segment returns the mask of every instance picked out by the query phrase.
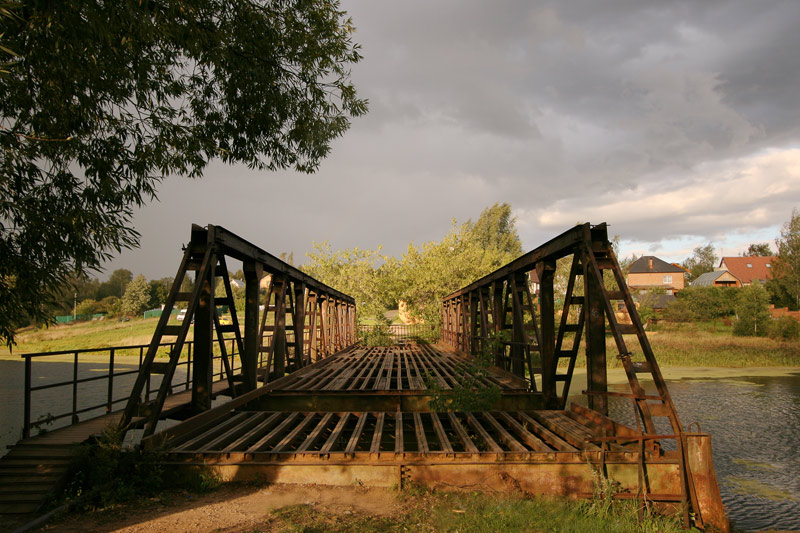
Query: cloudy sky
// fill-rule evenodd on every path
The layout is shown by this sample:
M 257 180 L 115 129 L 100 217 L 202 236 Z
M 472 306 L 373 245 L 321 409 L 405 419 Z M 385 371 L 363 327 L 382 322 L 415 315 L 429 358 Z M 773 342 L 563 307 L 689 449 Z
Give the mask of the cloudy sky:
M 451 219 L 475 219 L 486 206 L 505 201 L 513 206 L 524 248 L 531 249 L 579 221 L 609 222 L 611 233 L 621 236 L 623 255 L 648 253 L 673 261 L 683 260 L 694 247 L 712 241 L 722 255 L 737 255 L 751 242 L 772 241 L 800 200 L 800 1 L 652 1 L 488 2 L 342 1 L 353 20 L 364 59 L 353 67 L 353 79 L 361 96 L 370 99 L 370 113 L 356 120 L 315 175 L 252 172 L 246 168 L 212 164 L 203 179 L 166 178 L 159 191 L 160 200 L 136 212 L 135 226 L 142 234 L 141 248 L 121 254 L 101 277 L 122 266 L 151 278 L 174 275 L 192 223 L 221 225 L 273 253 L 292 252 L 300 264 L 313 242 L 328 240 L 334 249 L 383 245 L 385 252 L 399 257 L 411 241 L 439 240 L 450 229 Z

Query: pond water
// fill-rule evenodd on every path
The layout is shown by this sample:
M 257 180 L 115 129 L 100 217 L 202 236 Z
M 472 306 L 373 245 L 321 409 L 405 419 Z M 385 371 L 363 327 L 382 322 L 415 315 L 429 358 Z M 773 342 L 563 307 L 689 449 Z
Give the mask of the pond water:
M 712 434 L 713 456 L 723 501 L 736 528 L 744 530 L 800 530 L 800 371 L 783 376 L 727 378 L 723 379 L 685 379 L 669 381 L 669 388 L 684 427 L 693 422 L 699 423 L 703 431 Z M 7 445 L 13 444 L 19 436 L 22 423 L 22 387 L 24 372 L 22 361 L 0 360 L 0 456 L 5 454 Z M 72 373 L 71 363 L 48 363 L 42 365 L 44 372 L 38 383 L 62 379 Z M 633 425 L 633 413 L 630 401 L 622 398 L 611 398 L 610 413 L 612 417 Z M 102 403 L 106 393 L 106 383 L 101 380 L 93 383 L 97 390 L 81 391 L 81 396 L 91 400 L 93 404 Z M 81 368 L 81 377 L 105 371 L 105 364 L 90 364 Z M 71 403 L 71 394 L 64 398 L 50 400 L 66 409 Z M 44 404 L 34 407 L 33 419 L 48 411 Z M 133 381 L 120 379 L 119 390 L 130 390 Z
M 669 390 L 685 429 L 692 422 L 699 423 L 703 432 L 712 434 L 713 457 L 722 498 L 734 526 L 741 530 L 800 530 L 800 371 L 784 376 L 727 378 L 723 379 L 687 379 L 668 381 Z M 612 398 L 609 407 L 612 418 L 635 424 L 630 399 Z

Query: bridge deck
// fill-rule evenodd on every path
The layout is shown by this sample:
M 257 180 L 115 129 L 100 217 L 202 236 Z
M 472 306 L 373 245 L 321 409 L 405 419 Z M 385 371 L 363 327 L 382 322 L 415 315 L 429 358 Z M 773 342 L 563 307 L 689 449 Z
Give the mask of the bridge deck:
M 631 496 L 637 492 L 642 444 L 641 433 L 576 404 L 565 410 L 544 410 L 539 407 L 507 408 L 528 397 L 521 405 L 537 405 L 538 394 L 525 390 L 523 381 L 496 369 L 478 372 L 465 359 L 427 344 L 376 348 L 356 347 L 275 381 L 228 406 L 222 406 L 165 431 L 153 441 L 169 442 L 164 461 L 182 468 L 214 468 L 223 479 L 251 480 L 293 483 L 400 485 L 409 481 L 444 487 L 481 487 L 506 490 L 509 483 L 530 493 L 589 495 L 593 489 L 592 464 L 606 463 Z M 497 386 L 501 396 L 490 411 L 463 412 L 435 411 L 429 401 L 444 390 L 466 386 Z M 678 457 L 648 444 L 644 453 L 654 480 L 648 490 L 651 498 L 670 502 L 680 500 Z M 603 444 L 594 439 L 613 436 L 620 440 Z M 414 395 L 423 400 L 409 402 Z

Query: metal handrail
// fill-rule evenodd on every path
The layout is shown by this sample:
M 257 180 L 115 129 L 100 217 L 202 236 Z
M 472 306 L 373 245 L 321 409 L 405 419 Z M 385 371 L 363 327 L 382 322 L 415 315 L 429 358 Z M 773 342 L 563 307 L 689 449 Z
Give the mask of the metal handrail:
M 81 414 L 105 407 L 106 414 L 112 412 L 114 405 L 128 400 L 129 392 L 115 398 L 114 380 L 124 376 L 138 374 L 144 358 L 144 351 L 150 345 L 132 345 L 30 353 L 19 355 L 25 362 L 23 422 L 22 438 L 29 438 L 33 427 L 39 424 L 31 421 L 32 393 L 44 390 L 71 387 L 72 391 L 71 408 L 67 411 L 49 415 L 47 419 L 50 422 L 70 417 L 72 424 L 78 423 Z M 61 355 L 73 355 L 71 379 L 32 387 L 32 361 L 42 358 Z M 78 385 L 83 383 L 108 380 L 105 402 L 78 409 Z M 78 379 L 79 356 L 88 354 L 108 354 L 108 368 L 105 374 Z M 126 370 L 115 372 L 115 359 L 120 351 L 138 351 L 139 368 L 135 370 Z M 188 348 L 186 358 L 177 364 L 186 366 L 186 379 L 178 382 L 173 382 L 170 386 L 171 391 L 178 389 L 188 390 L 191 385 L 192 353 L 193 341 L 187 341 Z M 237 366 L 235 355 L 239 355 L 236 346 L 235 338 L 225 338 L 224 342 L 231 343 L 227 355 L 233 359 L 232 369 L 234 373 L 241 368 L 240 360 Z M 221 355 L 215 354 L 212 359 L 219 361 L 219 370 L 212 375 L 214 380 L 225 378 L 225 372 Z M 145 391 L 145 401 L 149 401 L 150 394 L 158 391 L 158 387 L 151 387 L 149 375 Z M 173 348 L 175 342 L 161 343 L 158 348 Z

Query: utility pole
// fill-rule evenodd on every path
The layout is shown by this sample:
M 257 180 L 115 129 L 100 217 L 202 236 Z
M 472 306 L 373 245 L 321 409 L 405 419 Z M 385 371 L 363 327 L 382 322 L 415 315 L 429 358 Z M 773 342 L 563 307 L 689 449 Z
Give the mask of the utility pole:
M 73 321 L 77 321 L 77 291 L 74 292 L 73 311 Z

